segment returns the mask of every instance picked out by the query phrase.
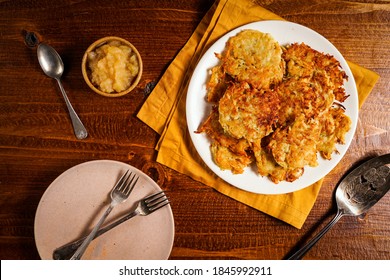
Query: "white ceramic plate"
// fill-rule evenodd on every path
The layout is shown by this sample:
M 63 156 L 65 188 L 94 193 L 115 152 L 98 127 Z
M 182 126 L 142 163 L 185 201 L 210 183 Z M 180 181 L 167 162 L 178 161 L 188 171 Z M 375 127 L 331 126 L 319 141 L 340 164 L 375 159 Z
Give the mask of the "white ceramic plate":
M 52 259 L 53 250 L 65 244 L 88 234 L 107 208 L 110 202 L 109 193 L 122 174 L 128 169 L 139 176 L 139 180 L 127 201 L 115 207 L 107 219 L 107 223 L 134 209 L 137 201 L 148 195 L 161 191 L 160 187 L 150 178 L 139 170 L 125 163 L 108 160 L 98 160 L 83 163 L 69 169 L 56 178 L 44 193 L 38 206 L 35 219 L 35 240 L 38 251 L 42 259 Z M 174 235 L 174 222 L 171 207 L 168 205 L 147 216 L 137 216 L 123 223 L 92 241 L 81 259 L 103 259 L 108 260 L 131 259 L 168 259 L 173 245 Z
M 202 57 L 194 71 L 188 87 L 186 106 L 186 115 L 189 132 L 192 140 L 196 149 L 203 160 L 212 171 L 221 178 L 232 185 L 244 190 L 256 193 L 267 194 L 282 194 L 296 191 L 306 187 L 316 182 L 327 174 L 335 167 L 345 154 L 352 140 L 356 127 L 358 116 L 358 98 L 357 91 L 354 79 L 348 64 L 338 50 L 325 38 L 316 32 L 308 28 L 298 24 L 284 21 L 261 21 L 248 24 L 229 32 L 213 44 Z M 266 177 L 260 176 L 254 168 L 247 167 L 243 174 L 235 175 L 228 171 L 223 171 L 214 163 L 209 149 L 210 141 L 205 134 L 198 134 L 194 133 L 200 125 L 208 116 L 211 109 L 211 104 L 206 101 L 206 84 L 209 78 L 210 69 L 221 62 L 215 57 L 215 53 L 222 53 L 229 38 L 235 35 L 245 29 L 252 29 L 271 34 L 281 45 L 285 45 L 289 43 L 299 43 L 303 42 L 316 50 L 332 55 L 340 62 L 343 69 L 348 76 L 348 80 L 344 84 L 346 92 L 350 96 L 343 104 L 346 108 L 346 114 L 352 119 L 352 126 L 346 137 L 346 145 L 337 145 L 338 154 L 334 153 L 331 160 L 326 160 L 318 156 L 319 165 L 315 168 L 305 167 L 304 175 L 293 182 L 282 182 L 278 184 L 274 183 Z

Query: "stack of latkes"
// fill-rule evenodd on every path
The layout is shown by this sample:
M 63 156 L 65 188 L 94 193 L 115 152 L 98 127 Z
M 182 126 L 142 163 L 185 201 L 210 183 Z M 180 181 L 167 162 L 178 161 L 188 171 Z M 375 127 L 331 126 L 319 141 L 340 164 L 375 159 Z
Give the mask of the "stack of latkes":
M 214 104 L 209 116 L 196 132 L 207 134 L 211 140 L 211 153 L 216 164 L 223 170 L 230 170 L 235 174 L 243 173 L 245 168 L 254 162 L 260 175 L 267 176 L 275 183 L 282 181 L 293 181 L 302 176 L 305 166 L 318 166 L 317 153 L 329 161 L 333 152 L 337 152 L 336 144 L 345 144 L 345 135 L 350 129 L 351 121 L 341 104 L 347 97 L 343 84 L 347 77 L 340 64 L 333 56 L 316 51 L 303 43 L 281 46 L 271 35 L 254 30 L 244 30 L 227 41 L 224 52 L 216 55 L 220 59 L 220 64 L 211 69 L 211 74 L 207 86 L 207 100 Z

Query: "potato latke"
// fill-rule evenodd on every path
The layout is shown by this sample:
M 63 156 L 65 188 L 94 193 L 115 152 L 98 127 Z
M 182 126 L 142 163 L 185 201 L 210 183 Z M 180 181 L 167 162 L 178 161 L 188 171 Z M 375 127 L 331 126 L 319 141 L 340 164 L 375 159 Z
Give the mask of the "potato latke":
M 245 168 L 254 162 L 260 175 L 267 176 L 274 182 L 287 181 L 291 182 L 303 175 L 305 166 L 318 166 L 317 153 L 326 159 L 331 159 L 332 153 L 337 152 L 336 144 L 345 144 L 345 135 L 351 127 L 351 121 L 340 104 L 348 98 L 343 86 L 346 75 L 339 63 L 333 56 L 319 52 L 302 43 L 280 46 L 270 35 L 254 30 L 244 30 L 228 40 L 225 50 L 222 54 L 215 54 L 222 62 L 213 68 L 207 86 L 207 100 L 215 104 L 209 117 L 198 129 L 197 133 L 206 133 L 212 140 L 210 150 L 215 163 L 222 169 L 230 170 L 235 174 L 243 173 Z
M 276 40 L 269 34 L 260 32 L 253 30 L 244 30 L 236 36 L 230 38 L 226 45 L 226 53 L 221 57 L 223 70 L 239 82 L 246 82 L 256 88 L 267 88 L 271 85 L 279 82 L 282 80 L 284 72 L 285 64 L 282 58 L 282 49 Z
M 251 142 L 259 142 L 263 137 L 269 135 L 273 130 L 273 128 L 276 124 L 280 101 L 279 103 L 278 95 L 275 91 L 252 88 L 250 85 L 245 82 L 239 83 L 231 83 L 220 100 L 218 105 L 219 113 L 219 122 L 226 133 L 238 139 L 243 138 Z

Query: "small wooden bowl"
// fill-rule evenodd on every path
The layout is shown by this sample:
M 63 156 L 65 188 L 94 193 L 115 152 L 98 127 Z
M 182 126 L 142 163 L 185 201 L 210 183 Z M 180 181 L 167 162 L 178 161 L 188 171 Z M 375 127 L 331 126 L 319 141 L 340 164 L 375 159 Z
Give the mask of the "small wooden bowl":
M 82 62 L 82 74 L 87 85 L 95 92 L 103 96 L 110 97 L 119 97 L 127 94 L 135 88 L 139 82 L 141 78 L 143 69 L 143 65 L 141 57 L 138 51 L 131 43 L 126 40 L 119 37 L 109 36 L 110 37 L 105 37 L 98 40 L 91 44 L 86 51 L 83 57 Z M 131 84 L 126 90 L 119 92 L 108 93 L 101 90 L 91 82 L 90 78 L 91 72 L 88 65 L 88 54 L 92 51 L 105 44 L 112 41 L 119 41 L 121 44 L 126 45 L 131 48 L 134 53 L 136 54 L 139 66 L 139 70 L 137 75 L 134 79 Z

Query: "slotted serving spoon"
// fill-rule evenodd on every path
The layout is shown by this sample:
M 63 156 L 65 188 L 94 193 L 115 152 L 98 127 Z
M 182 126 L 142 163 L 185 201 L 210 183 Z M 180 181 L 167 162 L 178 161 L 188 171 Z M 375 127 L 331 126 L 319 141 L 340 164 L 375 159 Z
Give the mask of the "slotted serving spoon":
M 390 154 L 379 156 L 365 162 L 350 172 L 339 184 L 335 195 L 338 210 L 334 218 L 310 241 L 304 246 L 287 259 L 292 260 L 300 259 L 324 236 L 327 231 L 333 227 L 340 218 L 347 215 L 352 216 L 359 216 L 364 213 L 365 213 L 385 195 L 390 188 Z

